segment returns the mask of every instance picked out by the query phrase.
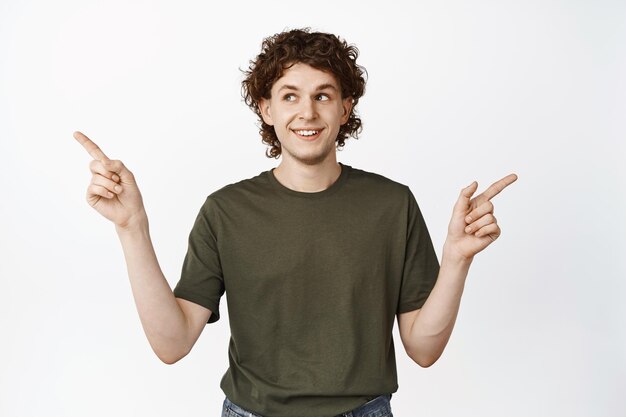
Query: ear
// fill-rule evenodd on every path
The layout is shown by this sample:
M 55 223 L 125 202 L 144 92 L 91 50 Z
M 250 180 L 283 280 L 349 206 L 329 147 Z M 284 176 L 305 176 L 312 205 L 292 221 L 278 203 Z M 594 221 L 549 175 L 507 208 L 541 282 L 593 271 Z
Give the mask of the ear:
M 341 120 L 341 125 L 344 125 L 348 120 L 352 109 L 353 103 L 353 101 L 352 97 L 347 97 L 343 99 L 342 100 L 342 106 L 344 111 Z
M 273 120 L 271 116 L 270 101 L 270 100 L 263 98 L 261 98 L 258 103 L 262 118 L 265 123 L 271 126 L 273 126 Z

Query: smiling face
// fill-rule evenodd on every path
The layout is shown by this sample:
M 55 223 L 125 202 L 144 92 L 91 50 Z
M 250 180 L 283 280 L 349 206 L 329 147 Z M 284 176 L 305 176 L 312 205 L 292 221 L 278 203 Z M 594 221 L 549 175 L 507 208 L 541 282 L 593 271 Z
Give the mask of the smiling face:
M 352 104 L 352 97 L 342 98 L 340 85 L 331 73 L 316 69 L 304 63 L 297 63 L 284 71 L 283 75 L 271 86 L 271 99 L 260 99 L 259 104 L 263 120 L 274 128 L 282 149 L 283 163 L 300 163 L 308 165 L 320 164 L 329 160 L 336 161 L 336 151 L 335 142 L 341 126 L 348 121 Z

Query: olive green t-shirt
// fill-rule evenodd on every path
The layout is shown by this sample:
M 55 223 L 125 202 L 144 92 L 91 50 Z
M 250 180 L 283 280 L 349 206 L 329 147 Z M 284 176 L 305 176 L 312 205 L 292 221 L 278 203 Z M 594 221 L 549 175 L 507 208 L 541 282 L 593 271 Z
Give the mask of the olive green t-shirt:
M 209 195 L 201 208 L 191 231 L 180 280 L 174 290 L 176 296 L 204 306 L 212 311 L 209 323 L 219 320 L 219 299 L 226 292 L 231 334 L 229 349 L 229 366 L 219 385 L 230 400 L 243 408 L 266 417 L 316 417 L 333 416 L 352 409 L 379 395 L 396 392 L 398 387 L 396 364 L 392 331 L 396 314 L 421 308 L 437 280 L 439 264 L 425 223 L 415 198 L 408 187 L 380 175 L 341 164 L 342 171 L 338 179 L 326 190 L 310 193 L 294 191 L 279 183 L 271 170 L 222 188 Z

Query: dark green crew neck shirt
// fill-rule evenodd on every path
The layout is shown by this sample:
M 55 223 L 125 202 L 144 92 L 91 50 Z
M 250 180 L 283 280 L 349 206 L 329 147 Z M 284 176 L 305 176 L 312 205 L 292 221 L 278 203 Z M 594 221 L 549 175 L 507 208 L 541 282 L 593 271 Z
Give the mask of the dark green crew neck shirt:
M 424 220 L 413 195 L 408 187 L 379 175 L 341 164 L 341 175 L 329 188 L 319 192 L 308 193 L 291 190 L 277 181 L 271 170 L 222 188 L 209 195 L 200 210 L 189 236 L 189 244 L 180 280 L 174 290 L 174 295 L 211 309 L 210 323 L 219 320 L 219 299 L 226 292 L 231 332 L 229 347 L 229 367 L 221 381 L 221 388 L 229 399 L 239 406 L 266 417 L 318 417 L 333 416 L 352 409 L 379 395 L 398 391 L 397 372 L 392 331 L 396 314 L 421 308 L 437 280 L 439 264 Z

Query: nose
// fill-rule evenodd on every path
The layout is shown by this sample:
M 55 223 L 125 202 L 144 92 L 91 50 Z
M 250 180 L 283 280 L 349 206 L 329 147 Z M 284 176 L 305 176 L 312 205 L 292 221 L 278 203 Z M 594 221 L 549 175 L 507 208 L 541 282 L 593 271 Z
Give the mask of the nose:
M 301 100 L 301 105 L 299 111 L 299 118 L 301 119 L 308 120 L 315 119 L 317 115 L 315 106 L 315 102 L 310 98 Z

